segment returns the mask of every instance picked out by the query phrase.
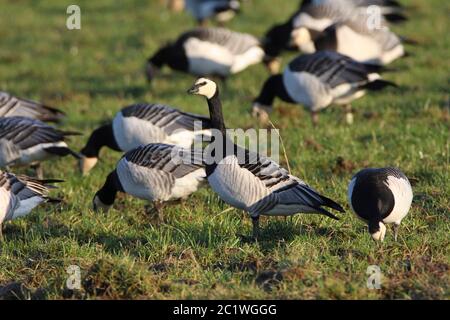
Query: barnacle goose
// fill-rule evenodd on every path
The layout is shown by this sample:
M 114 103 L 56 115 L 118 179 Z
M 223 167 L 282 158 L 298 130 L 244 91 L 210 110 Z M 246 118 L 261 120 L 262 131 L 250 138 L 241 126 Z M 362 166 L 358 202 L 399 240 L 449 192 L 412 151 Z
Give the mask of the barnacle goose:
M 146 68 L 147 79 L 151 81 L 163 66 L 167 65 L 172 69 L 192 74 L 198 76 L 216 76 L 225 78 L 232 74 L 240 72 L 252 65 L 264 62 L 273 73 L 278 64 L 276 59 L 266 56 L 261 43 L 257 38 L 249 34 L 236 32 L 223 28 L 197 28 L 182 34 L 174 43 L 170 43 L 162 47 L 152 56 L 148 60 Z
M 38 120 L 21 117 L 10 117 L 8 118 L 0 118 L 0 167 L 23 165 L 36 165 L 38 177 L 42 177 L 42 172 L 39 163 L 44 160 L 57 156 L 62 156 L 71 155 L 79 159 L 78 154 L 70 149 L 65 141 L 67 136 L 76 135 L 77 133 L 58 130 Z
M 204 136 L 210 136 L 210 123 L 209 118 L 199 115 L 183 112 L 171 107 L 161 104 L 145 104 L 141 103 L 128 106 L 124 108 L 116 114 L 112 122 L 102 126 L 94 131 L 91 135 L 86 145 L 81 151 L 80 169 L 83 174 L 88 173 L 96 164 L 98 160 L 100 149 L 105 146 L 117 151 L 125 152 L 144 144 L 153 143 L 164 143 L 178 145 L 182 147 L 187 148 L 191 146 L 195 139 L 200 139 Z
M 49 189 L 54 188 L 50 183 L 61 182 L 63 180 L 38 180 L 22 175 L 15 175 L 11 173 L 2 171 L 0 169 L 0 239 L 2 236 L 2 225 L 4 222 L 28 215 L 35 207 L 44 202 L 60 202 L 60 200 L 48 196 Z
M 279 55 L 283 50 L 294 51 L 300 50 L 309 53 L 315 50 L 313 41 L 329 26 L 340 21 L 351 18 L 360 17 L 366 21 L 368 16 L 372 11 L 367 8 L 372 5 L 378 6 L 383 14 L 380 18 L 380 24 L 384 27 L 386 19 L 390 22 L 396 22 L 406 20 L 402 12 L 400 4 L 395 1 L 387 0 L 342 0 L 338 1 L 334 0 L 305 0 L 297 10 L 284 22 L 273 26 L 266 32 L 262 42 L 263 42 L 266 54 L 274 57 Z
M 117 164 L 116 169 L 109 174 L 103 186 L 94 196 L 93 205 L 95 211 L 100 210 L 107 211 L 114 203 L 117 192 L 123 192 L 138 198 L 153 202 L 154 208 L 161 218 L 161 207 L 167 202 L 185 199 L 203 185 L 206 176 L 202 159 L 203 154 L 201 149 L 188 149 L 166 144 L 150 144 L 140 146 L 126 153 Z
M 204 158 L 207 177 L 209 184 L 222 200 L 234 207 L 247 211 L 253 219 L 253 236 L 257 238 L 259 231 L 259 215 L 291 215 L 301 212 L 322 214 L 334 219 L 338 218 L 322 207 L 328 207 L 343 213 L 343 208 L 332 200 L 320 194 L 297 177 L 291 175 L 278 164 L 270 159 L 252 151 L 237 146 L 228 138 L 225 127 L 218 87 L 212 80 L 205 78 L 199 78 L 188 93 L 206 97 L 213 129 L 213 140 L 206 149 L 205 155 L 212 154 L 213 158 Z
M 392 61 L 405 55 L 404 47 L 400 38 L 389 29 L 384 20 L 378 21 L 379 25 L 375 25 L 376 21 L 369 20 L 366 13 L 361 14 L 350 6 L 350 8 L 339 6 L 339 1 L 332 4 L 326 1 L 317 6 L 313 6 L 311 10 L 302 11 L 294 20 L 294 29 L 292 32 L 292 42 L 297 46 L 300 51 L 307 53 L 311 53 L 322 50 L 332 50 L 348 56 L 358 61 L 368 63 L 384 65 L 392 62 Z
M 397 168 L 388 167 L 386 168 L 369 168 L 359 171 L 352 179 L 348 188 L 348 199 L 351 207 L 356 215 L 368 224 L 369 231 L 373 239 L 379 241 L 383 241 L 386 232 L 386 228 L 385 224 L 394 224 L 394 238 L 397 240 L 398 229 L 402 220 L 407 214 L 410 208 L 413 197 L 412 189 L 408 178 Z
M 39 120 L 47 122 L 57 122 L 61 120 L 65 115 L 62 111 L 45 105 L 41 103 L 17 97 L 5 92 L 0 91 L 0 117 L 7 117 L 20 116 Z
M 346 106 L 347 116 L 347 123 L 352 123 L 353 119 L 350 102 L 363 96 L 366 90 L 379 90 L 389 85 L 394 86 L 396 84 L 381 79 L 377 72 L 381 71 L 381 66 L 359 63 L 350 58 L 335 52 L 327 51 L 320 51 L 313 54 L 300 55 L 289 63 L 282 74 L 271 76 L 264 84 L 258 97 L 254 101 L 252 114 L 263 122 L 267 121 L 268 115 L 272 108 L 273 100 L 277 97 L 286 102 L 303 105 L 310 110 L 314 124 L 318 123 L 318 112 L 333 103 Z
M 237 0 L 185 0 L 185 7 L 191 14 L 196 20 L 200 24 L 204 24 L 207 19 L 214 18 L 220 23 L 226 22 L 234 17 L 236 13 L 238 13 L 240 9 L 240 2 Z

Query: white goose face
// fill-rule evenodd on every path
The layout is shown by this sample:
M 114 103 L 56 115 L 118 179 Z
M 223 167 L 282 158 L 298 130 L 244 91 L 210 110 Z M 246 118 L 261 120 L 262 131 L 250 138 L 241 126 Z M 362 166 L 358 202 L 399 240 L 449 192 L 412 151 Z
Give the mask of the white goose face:
M 371 234 L 372 238 L 376 241 L 383 241 L 385 237 L 386 231 L 386 226 L 381 222 L 379 222 L 379 225 L 380 229 L 376 232 Z
M 108 212 L 111 207 L 110 205 L 107 205 L 102 202 L 97 195 L 96 195 L 93 200 L 93 210 L 96 212 L 102 211 L 104 212 Z
M 308 29 L 304 27 L 299 27 L 301 28 L 294 29 L 291 34 L 291 37 L 292 45 L 296 46 L 299 49 L 303 52 L 308 53 L 312 53 L 315 51 L 314 48 L 314 44 L 312 40 L 311 34 Z
M 205 78 L 200 78 L 196 80 L 196 81 L 192 87 L 192 88 L 188 90 L 188 93 L 192 94 L 205 96 L 208 99 L 210 99 L 216 94 L 217 90 L 217 84 L 213 81 L 209 79 Z

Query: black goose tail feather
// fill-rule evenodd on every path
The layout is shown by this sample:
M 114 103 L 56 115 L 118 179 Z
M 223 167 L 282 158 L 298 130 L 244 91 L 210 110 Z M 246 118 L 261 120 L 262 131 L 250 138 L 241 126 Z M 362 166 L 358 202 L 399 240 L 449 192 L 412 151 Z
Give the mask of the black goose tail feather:
M 45 105 L 41 107 L 44 109 L 44 112 L 40 115 L 39 120 L 46 122 L 53 122 L 57 123 L 61 122 L 62 119 L 65 118 L 66 114 L 62 111 L 56 108 L 50 107 Z
M 393 12 L 392 13 L 388 13 L 384 14 L 385 19 L 391 23 L 395 24 L 397 23 L 401 23 L 409 20 L 409 18 L 405 15 L 401 13 L 397 13 Z
M 345 213 L 345 211 L 343 207 L 341 205 L 334 201 L 329 198 L 325 197 L 326 196 L 321 196 L 322 202 L 323 200 L 323 205 L 327 207 L 331 208 L 342 213 Z
M 57 198 L 47 197 L 46 200 L 46 202 L 51 203 L 59 203 L 63 202 L 63 199 Z
M 328 211 L 320 207 L 318 208 L 316 208 L 316 209 L 318 213 L 329 217 L 330 218 L 335 219 L 333 220 L 338 220 L 340 219 Z
M 398 88 L 398 85 L 393 82 L 385 80 L 379 79 L 377 79 L 377 80 L 369 82 L 365 84 L 360 88 L 365 89 L 376 91 L 380 90 L 388 86 L 390 86 Z
M 71 155 L 77 159 L 80 160 L 82 159 L 82 156 L 78 153 L 74 151 L 69 148 L 65 147 L 49 147 L 44 149 L 46 152 L 60 156 L 64 156 Z
M 61 133 L 65 136 L 81 136 L 84 134 L 79 132 L 73 131 L 61 131 Z

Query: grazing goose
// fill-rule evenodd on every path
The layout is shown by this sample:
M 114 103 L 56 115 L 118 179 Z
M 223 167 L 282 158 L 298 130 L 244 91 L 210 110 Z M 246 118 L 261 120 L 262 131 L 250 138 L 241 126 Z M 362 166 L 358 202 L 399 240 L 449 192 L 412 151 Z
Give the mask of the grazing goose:
M 322 207 L 328 207 L 341 212 L 345 212 L 341 206 L 329 198 L 323 196 L 298 178 L 289 174 L 286 170 L 270 159 L 236 145 L 227 137 L 217 83 L 205 78 L 199 78 L 188 93 L 206 97 L 209 109 L 212 127 L 215 131 L 213 135 L 213 140 L 208 147 L 210 154 L 214 154 L 213 159 L 204 158 L 207 178 L 211 187 L 223 201 L 234 207 L 247 211 L 253 219 L 253 236 L 257 238 L 259 231 L 259 215 L 291 215 L 301 212 L 322 214 L 334 219 L 338 218 Z
M 16 175 L 6 172 L 0 170 L 0 239 L 2 236 L 2 224 L 7 221 L 15 219 L 29 214 L 35 207 L 44 202 L 60 202 L 59 199 L 50 198 L 48 195 L 49 189 L 54 188 L 50 183 L 63 182 L 60 180 L 39 180 L 21 175 Z
M 153 202 L 154 208 L 160 217 L 163 204 L 170 201 L 175 201 L 186 198 L 202 186 L 206 176 L 202 159 L 202 150 L 186 149 L 176 146 L 164 144 L 149 144 L 132 150 L 126 153 L 117 164 L 116 169 L 109 174 L 104 185 L 96 194 L 93 200 L 94 210 L 102 210 L 107 211 L 113 205 L 117 192 L 123 192 L 138 198 Z
M 313 54 L 301 55 L 290 62 L 282 74 L 271 76 L 264 84 L 259 95 L 255 100 L 253 106 L 253 115 L 259 118 L 262 122 L 266 122 L 275 97 L 277 97 L 286 102 L 304 105 L 311 112 L 313 123 L 318 124 L 318 112 L 333 103 L 345 105 L 347 113 L 347 122 L 352 124 L 353 118 L 350 102 L 363 96 L 366 90 L 379 90 L 389 85 L 396 86 L 392 83 L 381 79 L 378 73 L 382 67 L 357 62 L 348 57 L 335 52 L 327 51 L 321 51 Z
M 210 135 L 210 123 L 209 118 L 194 114 L 182 112 L 178 110 L 168 106 L 160 104 L 135 104 L 124 108 L 116 114 L 112 122 L 97 129 L 92 133 L 86 145 L 81 151 L 80 169 L 83 174 L 87 173 L 94 167 L 98 160 L 100 149 L 105 146 L 117 151 L 125 152 L 135 148 L 140 145 L 144 145 L 150 143 L 164 143 L 178 145 L 185 148 L 189 148 L 193 143 L 195 139 Z
M 301 12 L 294 20 L 294 29 L 292 32 L 292 40 L 301 52 L 310 53 L 322 50 L 332 50 L 348 56 L 360 62 L 384 65 L 390 63 L 394 60 L 405 55 L 404 48 L 401 39 L 390 30 L 383 20 L 378 21 L 379 25 L 375 25 L 376 21 L 368 19 L 367 14 L 359 14 L 353 9 L 343 8 L 337 5 L 339 1 L 333 5 L 326 2 L 318 6 L 314 6 L 312 11 Z M 313 18 L 309 15 L 312 14 Z
M 40 103 L 20 98 L 13 96 L 6 92 L 0 92 L 0 117 L 9 117 L 20 116 L 39 120 L 47 122 L 57 122 L 61 120 L 65 115 L 62 111 L 45 105 Z
M 368 223 L 369 231 L 373 239 L 379 241 L 383 241 L 386 232 L 386 228 L 385 224 L 394 224 L 394 237 L 397 241 L 398 229 L 402 220 L 407 214 L 410 208 L 413 197 L 412 189 L 409 180 L 398 168 L 370 168 L 359 171 L 352 179 L 348 188 L 348 199 L 352 209 L 358 217 Z
M 200 25 L 204 25 L 207 19 L 214 18 L 220 23 L 224 23 L 230 20 L 239 12 L 240 8 L 240 2 L 237 0 L 185 0 L 185 6 L 188 12 L 190 12 L 192 15 Z
M 308 29 L 303 27 L 293 30 L 293 40 L 300 50 L 304 52 L 310 53 L 322 50 L 328 50 L 335 51 L 348 56 L 360 62 L 382 65 L 386 65 L 406 54 L 401 39 L 387 28 L 369 28 L 365 20 L 351 18 L 331 25 L 320 32 L 316 32 L 313 37 Z
M 0 118 L 0 167 L 23 165 L 32 165 L 36 167 L 37 174 L 41 179 L 42 175 L 42 171 L 39 165 L 41 161 L 57 156 L 62 156 L 71 155 L 79 159 L 79 155 L 70 149 L 65 141 L 66 137 L 71 135 L 75 135 L 78 133 L 60 131 L 38 120 L 21 117 L 12 117 L 8 118 Z
M 235 32 L 222 28 L 198 28 L 182 34 L 174 43 L 168 44 L 157 51 L 153 56 L 149 58 L 146 68 L 147 78 L 150 82 L 164 65 L 168 65 L 172 69 L 188 73 L 198 76 L 217 76 L 224 79 L 230 75 L 240 72 L 252 65 L 263 62 L 273 71 L 276 66 L 276 59 L 266 57 L 265 53 L 259 40 L 255 37 L 249 34 Z

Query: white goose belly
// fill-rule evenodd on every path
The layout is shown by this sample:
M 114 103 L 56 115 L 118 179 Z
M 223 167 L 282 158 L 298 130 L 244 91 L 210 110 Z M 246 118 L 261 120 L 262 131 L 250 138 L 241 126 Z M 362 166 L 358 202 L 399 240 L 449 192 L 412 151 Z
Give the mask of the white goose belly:
M 189 66 L 189 72 L 199 76 L 212 75 L 227 76 L 230 74 L 232 65 L 234 61 L 233 55 L 229 51 L 229 50 L 217 44 L 200 40 L 196 38 L 190 38 L 184 43 L 184 47 Z

